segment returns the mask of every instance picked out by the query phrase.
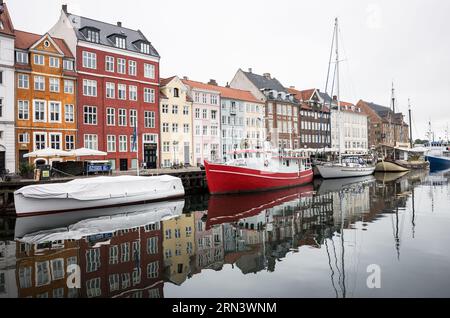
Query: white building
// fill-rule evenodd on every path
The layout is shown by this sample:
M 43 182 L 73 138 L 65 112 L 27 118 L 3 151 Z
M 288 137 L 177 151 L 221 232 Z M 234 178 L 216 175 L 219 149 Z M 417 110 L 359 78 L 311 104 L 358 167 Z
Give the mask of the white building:
M 341 109 L 340 116 L 341 120 L 339 120 L 339 112 L 337 108 L 331 110 L 331 124 L 332 144 L 332 148 L 341 149 L 342 153 L 355 154 L 367 153 L 368 149 L 368 119 L 366 114 L 362 110 L 362 109 L 350 103 L 341 102 Z M 339 133 L 341 137 L 341 142 L 339 142 Z M 339 148 L 339 143 L 342 146 Z
M 14 110 L 15 98 L 15 94 L 14 53 L 14 28 L 6 5 L 0 0 L 0 172 L 6 169 L 11 172 L 15 172 L 15 114 Z
M 16 243 L 12 241 L 0 241 L 0 298 L 18 298 L 18 292 L 16 280 Z

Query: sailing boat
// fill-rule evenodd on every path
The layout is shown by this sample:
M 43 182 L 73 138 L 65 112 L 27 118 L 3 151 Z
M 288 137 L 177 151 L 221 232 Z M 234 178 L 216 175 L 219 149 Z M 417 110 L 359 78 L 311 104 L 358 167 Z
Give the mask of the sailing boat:
M 335 22 L 335 27 L 334 32 L 336 44 L 336 67 L 337 89 L 338 124 L 339 154 L 339 162 L 325 163 L 317 165 L 317 168 L 320 174 L 324 179 L 358 177 L 374 174 L 375 166 L 369 164 L 358 155 L 349 155 L 343 156 L 341 151 L 342 141 L 342 133 L 343 129 L 341 129 L 342 122 L 340 97 L 339 76 L 339 63 L 338 30 L 338 20 L 336 17 Z

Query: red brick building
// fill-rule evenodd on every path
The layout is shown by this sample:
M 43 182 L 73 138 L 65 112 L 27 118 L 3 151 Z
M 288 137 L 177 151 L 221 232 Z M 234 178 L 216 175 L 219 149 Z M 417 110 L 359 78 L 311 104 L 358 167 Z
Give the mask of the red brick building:
M 68 13 L 67 6 L 63 6 L 60 19 L 49 33 L 62 38 L 67 42 L 75 57 L 78 75 L 78 147 L 84 147 L 107 152 L 106 158 L 116 170 L 136 169 L 137 165 L 144 165 L 149 168 L 156 168 L 159 164 L 159 58 L 159 54 L 141 31 L 123 27 L 121 23 L 111 24 Z M 137 143 L 134 143 L 134 132 L 137 123 Z M 101 157 L 91 159 L 105 159 Z

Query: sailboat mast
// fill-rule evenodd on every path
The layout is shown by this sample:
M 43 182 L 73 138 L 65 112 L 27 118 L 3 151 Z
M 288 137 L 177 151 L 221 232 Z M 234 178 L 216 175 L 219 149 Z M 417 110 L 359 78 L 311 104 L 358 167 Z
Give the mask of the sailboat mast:
M 413 144 L 412 127 L 412 121 L 411 110 L 410 99 L 408 99 L 408 106 L 409 118 L 409 122 L 410 138 L 410 147 L 413 148 Z
M 337 96 L 338 118 L 338 125 L 339 149 L 339 163 L 343 162 L 342 161 L 342 131 L 341 126 L 342 122 L 341 117 L 340 88 L 339 59 L 339 48 L 338 35 L 339 31 L 338 26 L 338 19 L 336 16 L 335 22 L 335 26 L 336 46 L 336 68 L 337 86 L 336 84 L 337 92 Z
M 395 148 L 397 143 L 396 128 L 396 124 L 395 107 L 395 93 L 394 84 L 392 81 L 392 109 L 393 113 L 392 117 L 391 122 L 393 121 L 393 145 Z

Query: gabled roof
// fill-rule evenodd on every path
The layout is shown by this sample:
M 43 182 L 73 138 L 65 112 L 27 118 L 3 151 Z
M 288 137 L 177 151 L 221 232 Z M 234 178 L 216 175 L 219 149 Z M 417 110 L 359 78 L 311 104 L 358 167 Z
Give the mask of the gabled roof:
M 0 28 L 0 34 L 11 35 L 9 36 L 14 36 L 14 28 L 11 17 L 10 17 L 8 9 L 6 3 L 4 3 L 0 5 L 0 21 L 4 28 Z
M 167 85 L 167 84 L 173 80 L 176 76 L 171 76 L 173 77 L 165 78 L 166 79 L 160 78 L 160 85 L 163 86 Z
M 246 72 L 242 71 L 252 83 L 259 89 L 265 89 L 274 90 L 278 92 L 283 92 L 288 93 L 288 92 L 282 84 L 275 78 L 271 78 L 260 75 L 254 73 Z
M 143 54 L 138 47 L 133 44 L 136 42 L 142 41 L 149 44 L 150 48 L 150 55 L 159 58 L 159 54 L 156 50 L 147 39 L 140 30 L 134 30 L 130 29 L 114 24 L 107 23 L 92 19 L 68 13 L 67 14 L 68 18 L 74 27 L 77 38 L 81 41 L 86 41 L 86 38 L 80 30 L 90 27 L 99 30 L 100 34 L 100 44 L 112 47 L 116 47 L 115 46 L 108 37 L 114 34 L 118 34 L 127 38 L 127 50 Z
M 18 30 L 15 30 L 14 33 L 16 37 L 15 42 L 15 48 L 22 50 L 28 50 L 38 42 L 42 39 L 47 36 L 52 39 L 65 56 L 69 58 L 74 58 L 74 57 L 67 45 L 65 41 L 62 39 L 52 37 L 48 34 L 42 35 L 32 33 Z
M 315 89 L 301 90 L 302 91 L 292 88 L 287 88 L 288 92 L 295 95 L 296 98 L 301 101 L 307 101 L 311 99 L 315 91 Z
M 206 84 L 201 82 L 190 80 L 182 79 L 181 81 L 186 85 L 192 88 L 201 90 L 214 91 L 218 93 L 219 93 L 219 91 L 218 86 L 209 84 Z
M 226 87 L 217 86 L 217 88 L 220 92 L 222 98 L 232 99 L 237 100 L 250 102 L 263 104 L 265 104 L 260 101 L 249 91 L 248 91 L 237 89 Z

